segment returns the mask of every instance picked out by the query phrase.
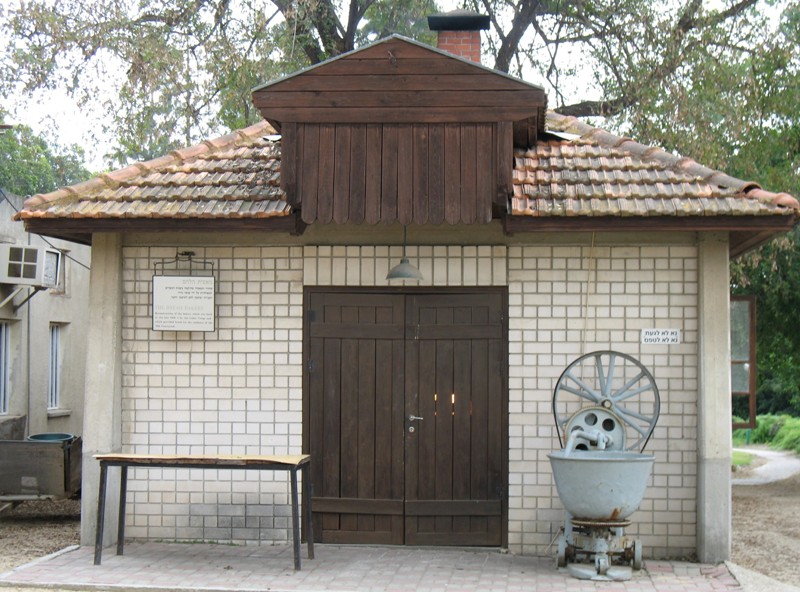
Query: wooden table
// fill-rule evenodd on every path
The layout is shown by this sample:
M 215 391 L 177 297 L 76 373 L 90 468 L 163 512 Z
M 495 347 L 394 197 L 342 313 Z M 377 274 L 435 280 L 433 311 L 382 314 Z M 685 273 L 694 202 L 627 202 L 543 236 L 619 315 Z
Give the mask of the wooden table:
M 290 473 L 291 487 L 294 569 L 300 571 L 300 533 L 297 472 L 302 470 L 303 506 L 303 517 L 309 560 L 314 558 L 312 521 L 311 516 L 310 455 L 190 455 L 168 454 L 119 454 L 112 453 L 93 456 L 100 462 L 100 477 L 95 545 L 94 564 L 99 566 L 102 556 L 105 504 L 108 466 L 120 466 L 120 494 L 119 501 L 117 555 L 123 555 L 127 474 L 128 467 L 157 468 L 227 469 L 244 469 L 286 471 Z

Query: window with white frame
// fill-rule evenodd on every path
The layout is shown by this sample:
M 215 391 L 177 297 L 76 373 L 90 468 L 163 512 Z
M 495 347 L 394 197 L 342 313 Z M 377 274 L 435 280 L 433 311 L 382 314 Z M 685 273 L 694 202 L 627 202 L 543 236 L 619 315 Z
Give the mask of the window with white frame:
M 62 333 L 60 324 L 50 323 L 50 359 L 48 381 L 48 409 L 57 409 L 60 404 L 60 378 L 61 356 L 61 341 Z
M 9 341 L 10 325 L 6 322 L 0 322 L 0 415 L 8 414 L 9 400 L 9 388 L 8 384 L 9 366 Z

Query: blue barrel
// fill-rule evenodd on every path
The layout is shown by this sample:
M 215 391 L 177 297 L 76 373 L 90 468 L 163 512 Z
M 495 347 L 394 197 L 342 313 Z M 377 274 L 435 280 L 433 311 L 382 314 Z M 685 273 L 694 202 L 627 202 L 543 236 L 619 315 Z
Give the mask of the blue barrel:
M 75 437 L 74 435 L 66 433 L 43 433 L 39 434 L 34 434 L 27 436 L 27 441 L 66 442 L 72 441 Z

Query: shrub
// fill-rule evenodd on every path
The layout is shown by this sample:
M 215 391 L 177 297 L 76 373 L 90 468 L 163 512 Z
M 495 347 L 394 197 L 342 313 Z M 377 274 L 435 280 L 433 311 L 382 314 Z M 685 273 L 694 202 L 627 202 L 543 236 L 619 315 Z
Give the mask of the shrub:
M 792 417 L 784 417 L 784 422 L 777 432 L 773 442 L 774 447 L 784 450 L 791 450 L 795 452 L 800 452 L 800 418 Z
M 756 427 L 753 431 L 751 437 L 751 442 L 757 444 L 771 444 L 783 426 L 786 420 L 791 418 L 785 415 L 759 415 L 756 419 Z

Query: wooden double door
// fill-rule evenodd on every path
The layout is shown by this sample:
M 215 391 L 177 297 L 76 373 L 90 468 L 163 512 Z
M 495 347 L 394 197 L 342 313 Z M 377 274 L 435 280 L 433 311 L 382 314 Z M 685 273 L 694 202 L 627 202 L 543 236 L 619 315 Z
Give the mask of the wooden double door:
M 307 288 L 305 298 L 304 450 L 312 455 L 314 530 L 317 541 L 339 543 L 505 546 L 506 542 L 507 490 L 507 365 L 506 292 L 502 289 L 437 292 L 357 291 Z

